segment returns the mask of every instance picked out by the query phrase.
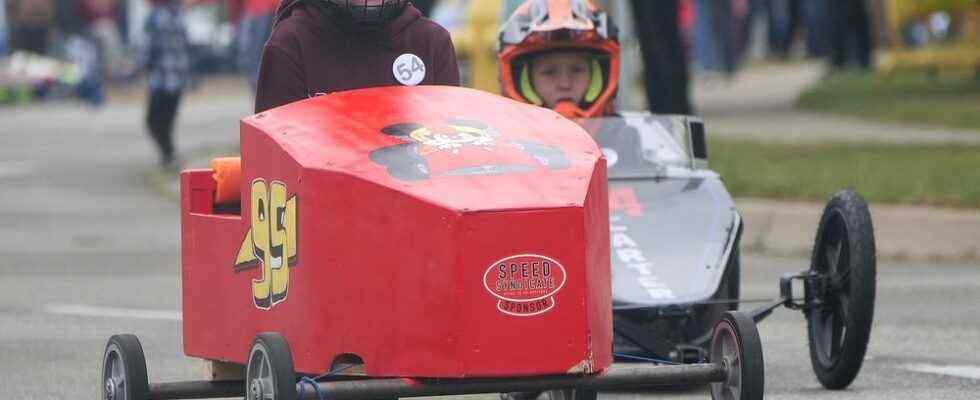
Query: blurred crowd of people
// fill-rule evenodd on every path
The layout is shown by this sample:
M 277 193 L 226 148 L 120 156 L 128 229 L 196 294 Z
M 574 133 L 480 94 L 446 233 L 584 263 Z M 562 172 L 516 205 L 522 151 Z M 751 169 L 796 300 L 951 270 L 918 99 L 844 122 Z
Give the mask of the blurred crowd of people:
M 196 70 L 239 71 L 255 94 L 263 48 L 272 31 L 279 0 L 0 0 L 0 56 L 9 59 L 6 76 L 0 64 L 0 92 L 12 69 L 45 82 L 62 82 L 76 95 L 97 105 L 104 101 L 102 86 L 104 81 L 126 81 L 143 74 L 148 78 L 147 128 L 159 148 L 163 165 L 171 167 L 176 164 L 171 136 L 181 96 Z M 850 66 L 870 68 L 872 43 L 867 3 L 875 0 L 631 0 L 615 8 L 620 12 L 632 13 L 633 32 L 640 45 L 643 72 L 650 111 L 662 113 L 693 113 L 687 91 L 692 67 L 695 74 L 716 73 L 731 76 L 755 46 L 768 56 L 786 59 L 802 40 L 806 56 L 827 57 L 835 68 Z M 202 24 L 228 27 L 229 38 L 209 69 L 193 51 L 186 9 L 197 5 L 217 9 Z M 422 13 L 447 26 L 472 23 L 470 13 L 481 0 L 412 0 Z M 488 24 L 494 30 L 523 0 L 502 0 L 495 4 L 501 17 Z M 37 85 L 34 91 L 43 96 L 51 85 Z M 597 0 L 608 7 L 613 0 Z
M 770 57 L 784 59 L 789 57 L 796 45 L 800 44 L 805 56 L 815 58 L 826 57 L 833 68 L 854 67 L 868 69 L 872 67 L 871 53 L 873 48 L 872 9 L 881 9 L 884 2 L 867 0 L 739 0 L 725 1 L 703 0 L 681 0 L 681 18 L 693 49 L 697 68 L 733 74 L 737 66 L 757 45 L 756 56 L 763 54 Z
M 99 105 L 104 99 L 101 88 L 101 83 L 104 77 L 121 79 L 135 74 L 136 64 L 126 51 L 126 33 L 130 27 L 126 16 L 128 3 L 122 0 L 0 0 L 0 57 L 11 55 L 6 73 L 0 76 L 0 83 L 23 80 L 35 85 L 36 94 L 42 96 L 52 87 L 59 83 L 72 86 L 80 96 Z
M 731 75 L 750 52 L 780 58 L 787 58 L 796 43 L 803 42 L 806 56 L 827 57 L 835 67 L 856 66 L 868 69 L 871 65 L 872 37 L 868 4 L 881 3 L 881 0 L 665 0 L 655 1 L 632 1 L 640 41 L 651 35 L 667 41 L 656 47 L 682 45 L 683 60 L 689 60 L 695 71 L 715 71 Z M 76 64 L 88 82 L 99 82 L 103 79 L 122 80 L 132 77 L 137 71 L 140 52 L 134 49 L 144 45 L 142 35 L 130 35 L 133 23 L 133 7 L 145 15 L 153 0 L 0 0 L 0 57 L 19 51 L 50 56 Z M 212 70 L 241 70 L 254 92 L 262 46 L 271 32 L 273 16 L 280 0 L 179 0 L 182 5 L 210 4 L 221 8 L 211 23 L 229 25 L 235 34 L 226 58 L 218 59 Z M 440 13 L 439 8 L 465 9 L 472 0 L 415 0 L 415 5 L 425 14 Z M 520 0 L 501 0 L 502 15 L 506 15 L 519 4 Z M 678 29 L 676 36 L 664 30 Z M 142 43 L 132 43 L 135 36 Z M 609 3 L 617 0 L 599 1 Z

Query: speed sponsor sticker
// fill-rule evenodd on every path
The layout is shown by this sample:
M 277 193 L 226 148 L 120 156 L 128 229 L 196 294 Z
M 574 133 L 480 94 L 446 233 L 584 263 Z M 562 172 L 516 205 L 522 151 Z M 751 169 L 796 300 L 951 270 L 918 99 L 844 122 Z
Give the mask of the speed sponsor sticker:
M 508 315 L 524 317 L 543 314 L 556 306 L 555 296 L 565 284 L 567 276 L 564 268 L 560 262 L 545 256 L 534 254 L 520 254 L 504 258 L 491 264 L 484 274 L 483 280 L 484 286 L 489 293 L 498 299 L 497 306 L 498 311 Z

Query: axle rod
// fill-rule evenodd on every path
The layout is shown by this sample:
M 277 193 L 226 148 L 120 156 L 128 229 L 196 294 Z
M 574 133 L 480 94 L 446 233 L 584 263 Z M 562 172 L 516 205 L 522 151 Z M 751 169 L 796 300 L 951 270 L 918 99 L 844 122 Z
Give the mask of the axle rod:
M 365 379 L 319 382 L 318 389 L 323 398 L 334 400 L 368 400 L 372 399 L 509 392 L 529 392 L 556 389 L 576 388 L 597 390 L 696 385 L 725 381 L 728 373 L 722 364 L 697 364 L 642 366 L 612 369 L 600 375 L 561 375 L 499 378 L 417 378 L 389 378 Z M 216 398 L 243 396 L 245 384 L 241 381 L 186 381 L 150 384 L 150 399 L 161 400 Z M 304 394 L 303 399 L 317 399 L 316 390 L 307 383 L 298 383 L 297 391 Z
M 528 392 L 555 389 L 576 388 L 600 390 L 683 385 L 693 385 L 724 381 L 727 377 L 727 372 L 721 364 L 705 364 L 635 367 L 610 370 L 602 375 L 569 375 L 508 378 L 421 379 L 370 379 L 349 381 L 319 382 L 320 393 L 325 398 L 333 400 L 367 400 L 372 399 L 508 392 Z M 315 391 L 307 384 L 304 393 L 303 399 L 317 399 Z

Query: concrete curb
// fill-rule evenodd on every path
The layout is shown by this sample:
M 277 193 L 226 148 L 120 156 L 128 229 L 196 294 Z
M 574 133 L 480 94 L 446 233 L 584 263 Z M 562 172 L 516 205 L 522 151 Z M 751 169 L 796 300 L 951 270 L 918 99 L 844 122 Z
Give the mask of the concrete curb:
M 968 262 L 980 262 L 980 211 L 921 207 L 870 204 L 879 259 L 898 260 Z M 735 199 L 736 206 L 742 214 L 745 225 L 742 241 L 742 248 L 744 252 L 780 255 L 809 256 L 819 220 L 824 205 L 820 203 L 778 201 L 759 199 Z

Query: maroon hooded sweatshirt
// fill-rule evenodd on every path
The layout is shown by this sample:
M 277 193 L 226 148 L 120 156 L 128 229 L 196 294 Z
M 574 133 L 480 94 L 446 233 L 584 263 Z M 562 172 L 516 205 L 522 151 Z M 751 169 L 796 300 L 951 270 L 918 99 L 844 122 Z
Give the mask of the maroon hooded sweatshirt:
M 344 22 L 304 0 L 283 0 L 277 12 L 275 28 L 263 51 L 257 88 L 255 109 L 257 113 L 302 99 L 343 90 L 382 86 L 403 85 L 392 70 L 396 59 L 405 54 L 415 54 L 424 64 L 424 76 L 419 84 L 428 85 L 459 85 L 459 75 L 454 48 L 447 30 L 427 19 L 412 5 L 406 5 L 402 13 L 377 32 L 359 32 L 350 28 L 341 28 Z M 420 68 L 413 63 L 416 67 L 413 73 L 420 73 Z

